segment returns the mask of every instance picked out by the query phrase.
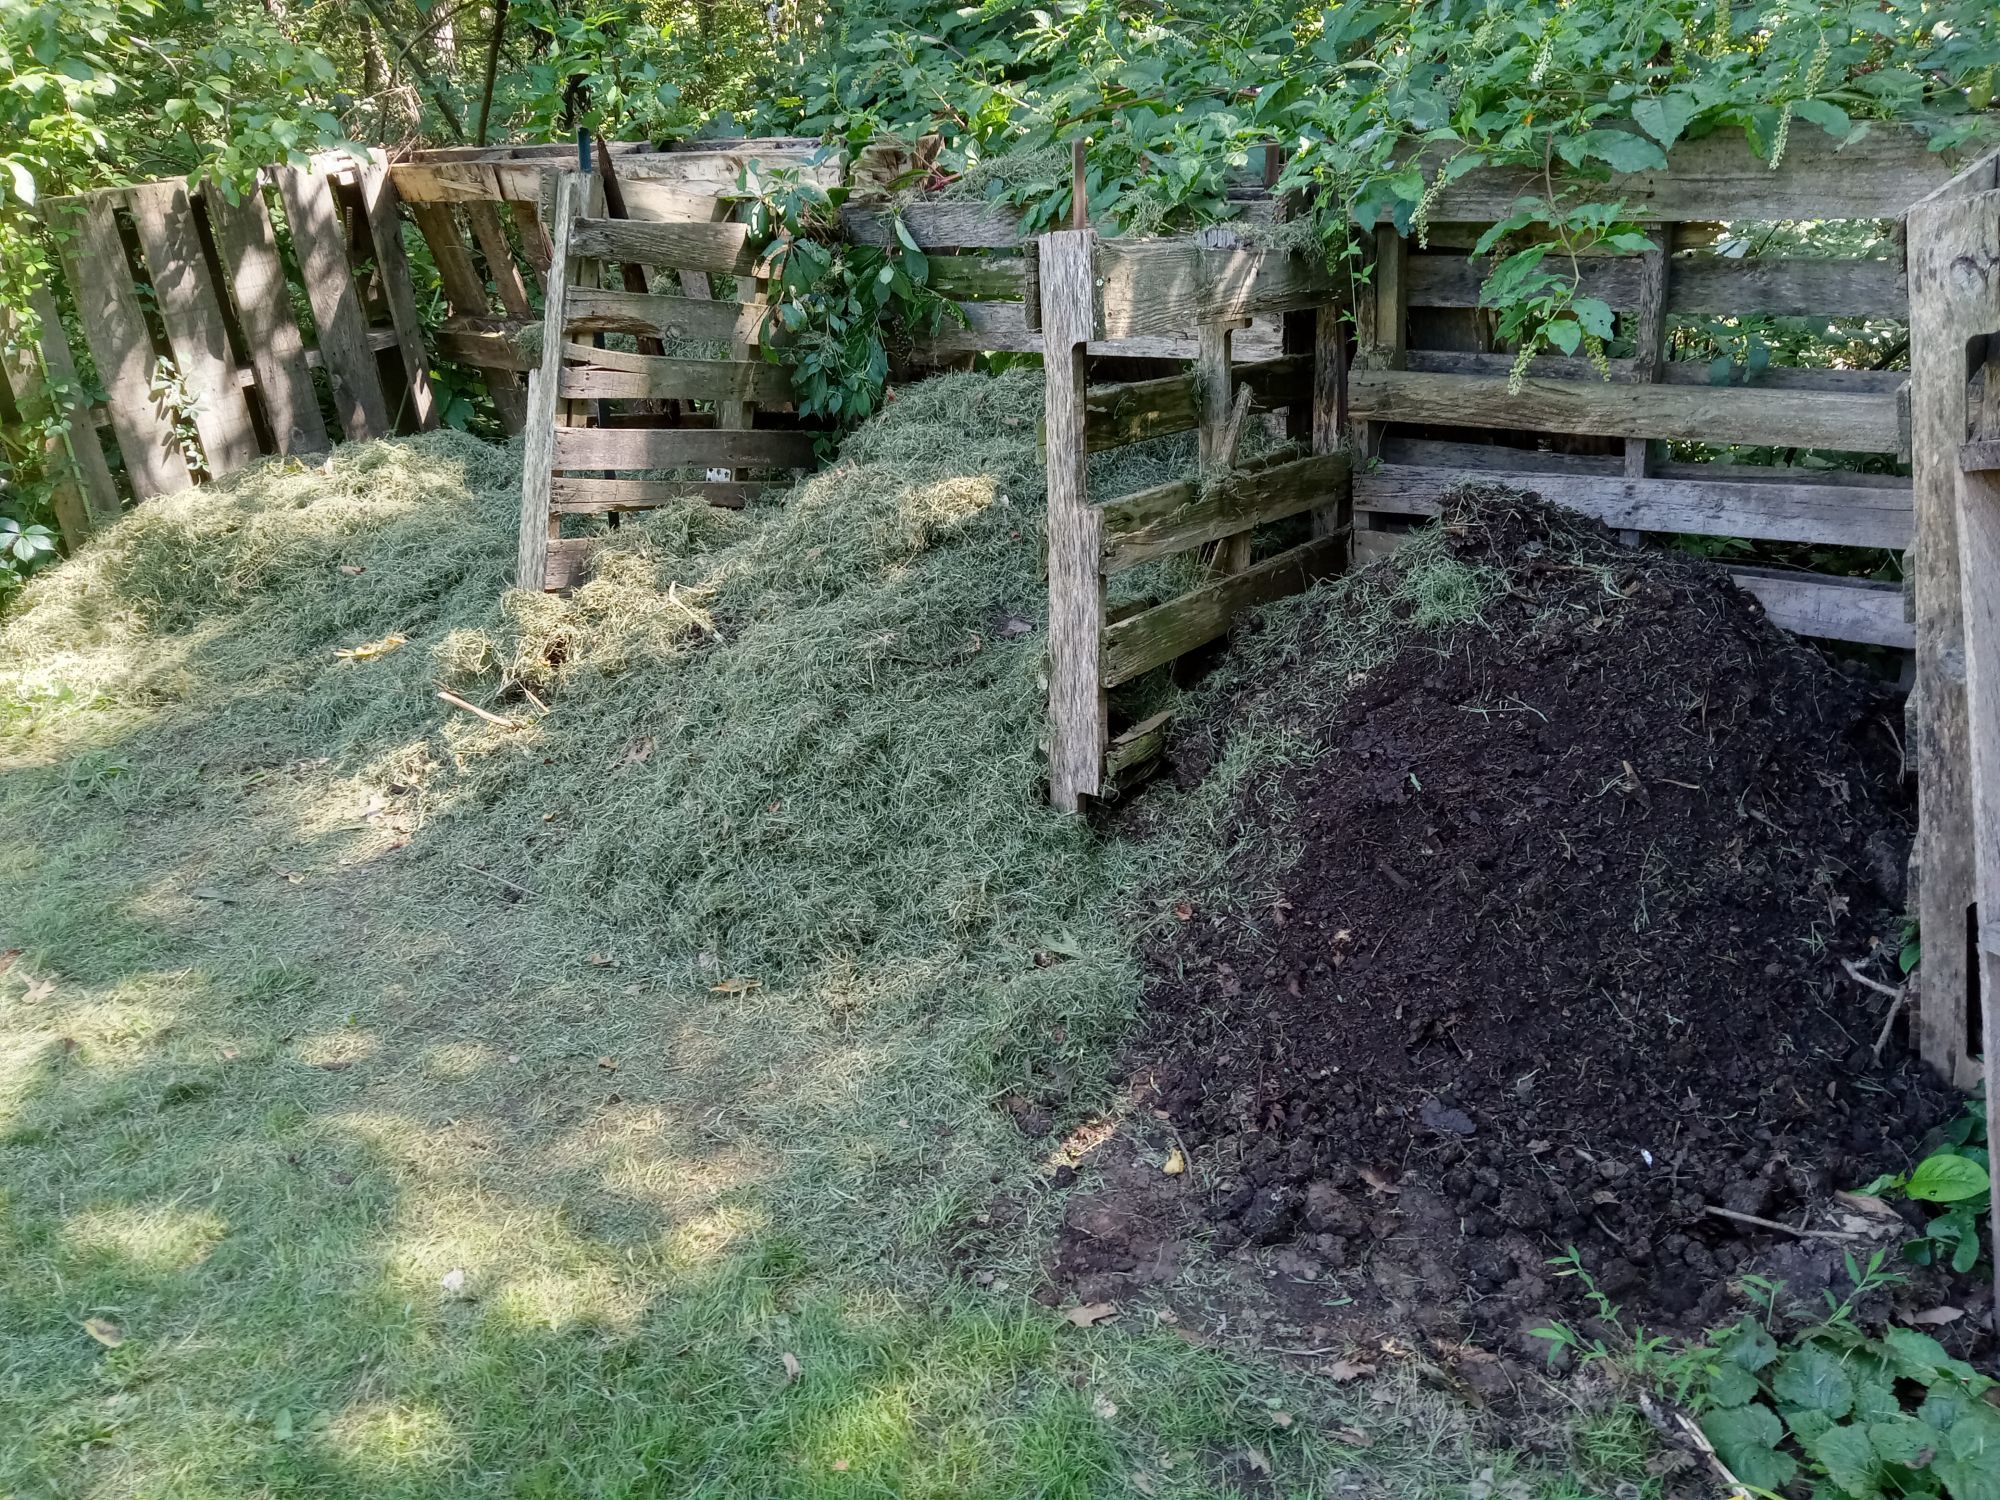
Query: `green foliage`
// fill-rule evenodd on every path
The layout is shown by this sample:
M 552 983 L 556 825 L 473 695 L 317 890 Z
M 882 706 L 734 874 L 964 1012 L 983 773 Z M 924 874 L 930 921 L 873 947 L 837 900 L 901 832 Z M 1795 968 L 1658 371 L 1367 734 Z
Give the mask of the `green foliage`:
M 1564 1326 L 1537 1330 L 1555 1349 L 1568 1348 L 1587 1359 L 1615 1360 L 1692 1412 L 1721 1462 L 1755 1493 L 1772 1493 L 1807 1475 L 1821 1500 L 1876 1500 L 1891 1495 L 1976 1500 L 2000 1492 L 2000 1414 L 1985 1398 L 1997 1385 L 1918 1330 L 1896 1326 L 1872 1335 L 1855 1318 L 1861 1300 L 1898 1282 L 1877 1250 L 1864 1265 L 1848 1254 L 1845 1267 L 1850 1289 L 1844 1299 L 1826 1291 L 1824 1313 L 1783 1305 L 1784 1284 L 1753 1276 L 1741 1283 L 1757 1310 L 1689 1345 L 1625 1334 L 1616 1308 L 1588 1277 L 1573 1250 L 1551 1262 L 1563 1276 L 1578 1277 L 1619 1342 L 1585 1341 Z
M 55 558 L 57 550 L 54 536 L 47 527 L 35 523 L 25 524 L 11 516 L 0 514 L 0 600 L 4 600 L 39 566 Z
M 1914 1201 L 1939 1205 L 1942 1211 L 1930 1219 L 1923 1234 L 1905 1243 L 1904 1255 L 1918 1265 L 1949 1264 L 1956 1273 L 1970 1272 L 1979 1262 L 1982 1252 L 1982 1232 L 1991 1219 L 1991 1188 L 1985 1100 L 1975 1098 L 1943 1132 L 1935 1148 L 1907 1175 L 1886 1174 L 1861 1187 L 1860 1192 L 1879 1195 L 1900 1194 Z
M 658 138 L 690 131 L 693 117 L 669 71 L 674 39 L 648 18 L 648 7 L 636 0 L 599 0 L 579 8 L 554 0 L 533 0 L 516 12 L 516 19 L 538 37 L 539 47 L 523 71 L 524 88 L 516 120 L 538 139 L 560 139 L 573 128 L 586 127 L 613 140 Z
M 889 371 L 887 339 L 892 328 L 914 335 L 932 333 L 950 316 L 965 321 L 956 306 L 928 287 L 928 260 L 899 218 L 895 222 L 896 243 L 881 247 L 845 243 L 838 213 L 847 189 L 823 190 L 783 168 L 759 175 L 746 171 L 739 184 L 747 199 L 750 236 L 770 264 L 778 339 L 762 344 L 765 359 L 789 366 L 800 413 L 849 428 L 874 413 L 882 403 Z

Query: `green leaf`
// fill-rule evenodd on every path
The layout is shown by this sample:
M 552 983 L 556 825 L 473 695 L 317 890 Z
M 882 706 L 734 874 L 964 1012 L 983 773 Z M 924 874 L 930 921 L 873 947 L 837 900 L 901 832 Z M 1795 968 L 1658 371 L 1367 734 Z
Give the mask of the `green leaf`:
M 1925 1468 L 1944 1446 L 1944 1434 L 1929 1423 L 1915 1417 L 1900 1416 L 1886 1420 L 1869 1423 L 1867 1430 L 1869 1439 L 1879 1457 L 1887 1462 L 1913 1469 Z
M 1719 1345 L 1723 1355 L 1754 1374 L 1764 1369 L 1777 1358 L 1777 1346 L 1769 1333 L 1752 1319 L 1745 1317 Z
M 1566 318 L 1552 321 L 1545 325 L 1543 330 L 1550 342 L 1562 349 L 1565 354 L 1574 354 L 1581 342 L 1582 330 L 1575 321 Z
M 1642 99 L 1634 103 L 1631 113 L 1634 121 L 1663 148 L 1670 148 L 1680 137 L 1698 109 L 1693 101 L 1682 96 L 1670 94 L 1660 97 Z
M 1656 169 L 1666 165 L 1665 155 L 1653 142 L 1641 136 L 1619 131 L 1593 129 L 1583 137 L 1583 148 L 1588 155 L 1606 163 L 1616 173 L 1631 173 Z
M 1853 124 L 1846 112 L 1829 102 L 1818 99 L 1802 99 L 1793 104 L 1795 116 L 1818 126 L 1831 136 L 1844 142 L 1853 131 Z
M 1706 1392 L 1711 1402 L 1718 1407 L 1738 1406 L 1750 1401 L 1758 1395 L 1760 1388 L 1755 1376 L 1738 1364 L 1731 1361 L 1725 1361 L 1718 1365 L 1708 1380 Z
M 1806 1343 L 1786 1355 L 1772 1379 L 1771 1386 L 1774 1396 L 1789 1405 L 1822 1412 L 1835 1419 L 1845 1416 L 1853 1407 L 1853 1385 L 1838 1358 L 1817 1343 Z
M 1833 1424 L 1817 1437 L 1803 1444 L 1808 1455 L 1826 1471 L 1828 1476 L 1839 1489 L 1857 1500 L 1872 1500 L 1879 1495 L 1879 1465 L 1875 1451 L 1866 1432 L 1851 1425 Z
M 1951 1357 L 1937 1340 L 1913 1328 L 1894 1326 L 1882 1334 L 1881 1345 L 1901 1376 L 1930 1385 L 1934 1384 L 1940 1371 L 1946 1371 L 1968 1380 L 1978 1378 L 1970 1365 Z
M 1943 1203 L 1952 1203 L 1978 1198 L 1990 1190 L 1990 1178 L 1985 1168 L 1963 1156 L 1950 1153 L 1937 1153 L 1925 1159 L 1910 1175 L 1904 1191 L 1913 1199 Z
M 1575 315 L 1585 331 L 1600 339 L 1611 338 L 1614 326 L 1614 315 L 1609 305 L 1599 299 L 1591 297 L 1577 297 L 1571 302 L 1570 310 Z
M 19 161 L 8 159 L 6 165 L 10 173 L 14 195 L 24 205 L 32 207 L 36 201 L 36 185 L 32 173 Z
M 1789 1483 L 1797 1474 L 1796 1461 L 1776 1448 L 1785 1433 L 1778 1417 L 1768 1406 L 1750 1405 L 1721 1409 L 1701 1418 L 1700 1427 L 1726 1466 L 1745 1483 L 1774 1491 Z

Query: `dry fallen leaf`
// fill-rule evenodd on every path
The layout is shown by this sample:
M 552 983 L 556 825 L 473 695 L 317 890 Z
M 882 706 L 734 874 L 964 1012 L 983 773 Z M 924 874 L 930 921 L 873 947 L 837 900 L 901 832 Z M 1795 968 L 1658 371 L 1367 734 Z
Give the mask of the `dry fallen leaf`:
M 619 1064 L 614 1057 L 607 1055 L 599 1058 L 597 1064 L 600 1069 L 609 1072 L 617 1071 Z
M 400 634 L 390 634 L 380 639 L 349 648 L 336 648 L 333 653 L 339 659 L 351 661 L 364 661 L 378 658 L 393 651 L 406 642 L 406 637 Z
M 1349 1426 L 1341 1426 L 1331 1430 L 1328 1435 L 1333 1441 L 1352 1448 L 1367 1448 L 1373 1445 L 1373 1437 L 1360 1429 Z
M 1129 1477 L 1129 1482 L 1131 1486 L 1142 1494 L 1150 1496 L 1156 1493 L 1156 1488 L 1151 1476 L 1144 1472 L 1135 1470 Z
M 0 952 L 0 974 L 4 974 L 22 954 L 24 950 L 17 948 L 11 948 Z
M 796 1355 L 788 1351 L 782 1354 L 781 1358 L 788 1384 L 797 1382 L 801 1375 L 802 1369 L 800 1362 Z
M 1375 1373 L 1376 1366 L 1365 1362 L 1348 1360 L 1338 1360 L 1326 1367 L 1325 1373 L 1331 1379 L 1337 1382 L 1346 1382 Z
M 1118 1407 L 1106 1397 L 1099 1395 L 1093 1399 L 1092 1407 L 1094 1414 L 1102 1420 L 1109 1421 L 1117 1415 Z
M 1281 1430 L 1288 1430 L 1294 1423 L 1295 1419 L 1291 1413 L 1281 1410 L 1275 1410 L 1270 1413 L 1270 1419 L 1273 1425 Z
M 1401 1187 L 1392 1183 L 1378 1172 L 1366 1167 L 1359 1169 L 1358 1174 L 1367 1186 L 1377 1192 L 1390 1195 L 1400 1194 Z
M 440 1279 L 441 1290 L 448 1296 L 457 1297 L 463 1295 L 467 1282 L 467 1273 L 461 1268 L 453 1268 Z
M 1955 1321 L 1964 1316 L 1964 1308 L 1948 1305 L 1942 1305 L 1903 1316 L 1901 1320 L 1907 1324 L 1917 1326 L 1941 1326 Z
M 1064 1320 L 1080 1328 L 1086 1328 L 1119 1315 L 1118 1305 L 1109 1301 L 1087 1304 L 1066 1310 L 1063 1314 Z
M 362 575 L 366 570 L 362 565 L 344 564 L 339 566 L 338 571 L 345 576 L 353 577 Z
M 712 992 L 729 995 L 739 995 L 751 993 L 761 987 L 760 981 L 746 978 L 730 978 L 710 987 Z
M 88 1318 L 81 1324 L 89 1336 L 101 1345 L 108 1348 L 117 1348 L 125 1341 L 125 1335 L 120 1326 L 103 1318 Z
M 1184 901 L 1176 904 L 1172 910 L 1177 919 L 1184 922 L 1193 919 L 1193 907 L 1188 903 Z
M 655 742 L 652 736 L 641 736 L 630 742 L 625 749 L 621 757 L 611 769 L 615 770 L 627 765 L 642 765 L 649 759 L 655 747 Z
M 1268 1476 L 1273 1472 L 1269 1457 L 1257 1446 L 1246 1446 L 1244 1453 L 1245 1460 L 1250 1467 L 1261 1475 Z
M 600 952 L 591 952 L 587 957 L 587 962 L 592 966 L 602 968 L 615 967 L 616 960 L 608 954 Z
M 849 1468 L 849 1462 L 844 1459 L 833 1460 L 832 1467 L 835 1472 L 846 1472 Z
M 1185 1172 L 1186 1164 L 1184 1156 L 1180 1149 L 1177 1147 L 1170 1150 L 1162 1166 L 1162 1172 L 1167 1175 L 1179 1175 Z

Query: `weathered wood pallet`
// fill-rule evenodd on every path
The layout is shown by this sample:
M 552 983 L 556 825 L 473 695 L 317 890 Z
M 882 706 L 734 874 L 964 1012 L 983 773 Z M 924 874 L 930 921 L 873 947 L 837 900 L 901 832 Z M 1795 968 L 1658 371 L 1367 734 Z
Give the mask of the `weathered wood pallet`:
M 757 355 L 769 314 L 758 298 L 757 265 L 742 224 L 714 221 L 666 223 L 605 217 L 603 179 L 559 171 L 552 176 L 548 220 L 551 249 L 537 362 L 528 380 L 521 531 L 516 574 L 520 588 L 566 590 L 586 578 L 594 541 L 563 533 L 564 517 L 616 517 L 693 495 L 719 506 L 740 507 L 766 489 L 767 479 L 815 467 L 819 435 L 791 426 L 756 425 L 759 410 L 783 421 L 792 396 L 789 375 Z M 645 268 L 635 280 L 663 286 L 671 274 L 706 293 L 708 274 L 734 274 L 743 302 L 602 287 L 610 265 Z M 728 340 L 731 358 L 687 358 L 605 346 L 605 336 Z M 462 331 L 462 337 L 488 339 L 525 354 L 520 338 L 502 330 Z M 494 349 L 494 368 L 511 368 Z

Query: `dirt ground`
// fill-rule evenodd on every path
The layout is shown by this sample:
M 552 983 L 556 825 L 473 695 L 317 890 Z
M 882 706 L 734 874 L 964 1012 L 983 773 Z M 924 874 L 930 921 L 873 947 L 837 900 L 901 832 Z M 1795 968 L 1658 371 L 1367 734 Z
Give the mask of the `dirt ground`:
M 1147 1021 L 1125 1068 L 1134 1112 L 1070 1197 L 1052 1268 L 1061 1295 L 1088 1304 L 1206 1280 L 1193 1321 L 1268 1323 L 1269 1345 L 1398 1339 L 1461 1352 L 1459 1379 L 1507 1383 L 1547 1353 L 1534 1328 L 1589 1313 L 1580 1287 L 1547 1264 L 1570 1247 L 1630 1319 L 1690 1331 L 1724 1318 L 1734 1274 L 1761 1268 L 1807 1295 L 1836 1275 L 1846 1243 L 1796 1241 L 1713 1210 L 1796 1223 L 1879 1171 L 1901 1169 L 1960 1100 L 1921 1071 L 1896 1027 L 1875 1057 L 1886 1001 L 1847 978 L 1842 959 L 1893 981 L 1912 816 L 1894 699 L 1878 684 L 1779 633 L 1717 569 L 1668 553 L 1627 551 L 1598 526 L 1508 495 L 1485 495 L 1450 516 L 1451 553 L 1498 583 L 1479 623 L 1423 633 L 1329 699 L 1286 667 L 1335 646 L 1352 621 L 1336 606 L 1175 737 L 1174 775 L 1197 785 L 1248 721 L 1280 728 L 1311 748 L 1234 808 L 1239 844 L 1227 889 L 1190 893 L 1148 954 Z M 1983 1311 L 1982 1292 L 1967 1283 L 1951 1299 Z

